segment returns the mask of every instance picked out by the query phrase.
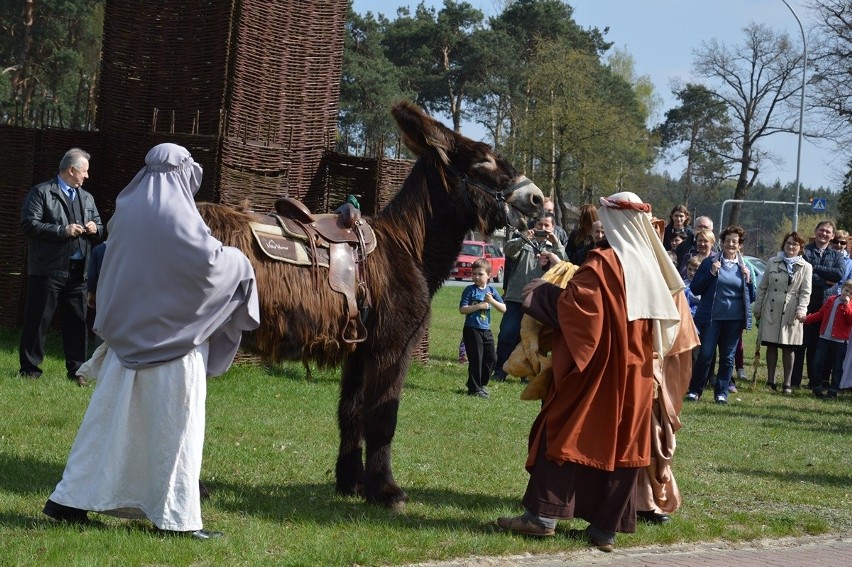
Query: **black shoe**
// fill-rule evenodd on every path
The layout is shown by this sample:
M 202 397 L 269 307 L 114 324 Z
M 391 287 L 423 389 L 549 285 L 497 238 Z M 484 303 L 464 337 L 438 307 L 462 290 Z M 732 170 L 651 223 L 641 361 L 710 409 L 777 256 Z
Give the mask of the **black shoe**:
M 85 510 L 75 508 L 62 505 L 54 502 L 48 499 L 43 509 L 43 513 L 49 517 L 57 521 L 80 525 L 88 525 L 90 521 Z
M 813 389 L 812 392 L 814 396 L 821 399 L 826 397 L 826 395 L 824 391 L 820 389 Z
M 199 540 L 205 541 L 211 539 L 219 539 L 224 536 L 223 532 L 215 531 L 209 531 L 201 529 L 189 533 L 190 537 L 194 539 Z
M 22 378 L 33 379 L 39 379 L 42 375 L 42 371 L 38 370 L 34 370 L 28 371 L 20 370 L 19 374 Z
M 773 391 L 777 391 L 777 384 L 775 383 L 769 383 L 767 382 L 766 386 L 767 388 L 772 390 Z
M 506 381 L 507 374 L 503 374 L 493 373 L 490 379 L 491 381 L 504 382 Z
M 646 523 L 653 524 L 664 524 L 669 522 L 670 518 L 668 515 L 651 511 L 636 511 L 637 519 Z
M 220 539 L 225 535 L 221 532 L 217 531 L 211 531 L 203 529 L 192 531 L 159 530 L 160 533 L 168 537 L 181 537 L 179 538 L 187 537 L 198 540 L 204 541 L 212 539 Z

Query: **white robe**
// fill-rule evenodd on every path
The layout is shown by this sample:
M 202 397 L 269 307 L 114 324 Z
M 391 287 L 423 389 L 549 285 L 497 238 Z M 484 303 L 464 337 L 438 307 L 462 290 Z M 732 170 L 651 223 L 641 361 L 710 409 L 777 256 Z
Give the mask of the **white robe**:
M 202 529 L 199 483 L 205 427 L 206 373 L 209 343 L 204 343 L 178 360 L 134 371 L 123 366 L 114 352 L 103 343 L 78 374 L 97 378 L 97 384 L 70 453 L 62 479 L 49 499 L 59 504 L 125 518 L 147 518 L 162 530 L 191 531 Z
M 852 388 L 852 348 L 847 347 L 846 355 L 844 359 L 843 372 L 839 385 L 840 390 Z

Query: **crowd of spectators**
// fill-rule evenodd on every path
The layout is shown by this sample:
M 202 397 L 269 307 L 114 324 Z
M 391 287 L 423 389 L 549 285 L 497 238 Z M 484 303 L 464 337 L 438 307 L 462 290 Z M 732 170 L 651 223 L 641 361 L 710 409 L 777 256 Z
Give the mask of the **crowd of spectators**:
M 683 279 L 687 301 L 702 342 L 693 353 L 693 374 L 685 401 L 699 401 L 706 386 L 712 385 L 714 402 L 727 404 L 729 393 L 736 392 L 736 381 L 746 379 L 743 340 L 743 332 L 757 325 L 759 347 L 765 351 L 766 388 L 787 395 L 802 387 L 812 390 L 816 397 L 835 398 L 844 389 L 852 388 L 852 355 L 846 358 L 846 348 L 852 324 L 846 325 L 848 299 L 844 300 L 844 283 L 852 279 L 849 232 L 837 229 L 831 220 L 820 221 L 811 237 L 789 231 L 778 244 L 778 251 L 767 258 L 765 271 L 759 279 L 743 251 L 746 231 L 740 226 L 726 226 L 717 237 L 712 219 L 702 215 L 692 220 L 687 206 L 677 205 L 670 211 L 661 235 L 665 249 Z M 588 251 L 602 239 L 593 232 L 598 224 L 594 205 L 584 205 L 576 226 L 567 234 L 566 256 L 571 263 L 582 264 Z M 775 378 L 780 350 L 783 376 Z

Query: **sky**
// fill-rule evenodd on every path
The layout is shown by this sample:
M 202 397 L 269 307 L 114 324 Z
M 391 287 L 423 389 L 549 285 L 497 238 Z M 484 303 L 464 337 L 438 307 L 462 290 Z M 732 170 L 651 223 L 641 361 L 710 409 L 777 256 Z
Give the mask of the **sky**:
M 582 27 L 610 28 L 605 38 L 614 44 L 613 48 L 624 49 L 633 56 L 636 74 L 649 76 L 663 102 L 653 125 L 663 120 L 665 111 L 675 106 L 677 102 L 671 91 L 674 80 L 682 84 L 695 79 L 691 70 L 695 50 L 714 38 L 729 46 L 739 45 L 744 39 L 742 29 L 751 21 L 762 22 L 777 31 L 786 31 L 797 45 L 801 45 L 801 31 L 792 12 L 781 0 L 576 0 L 567 2 L 574 8 L 574 19 Z M 800 168 L 800 185 L 809 188 L 825 187 L 840 190 L 846 159 L 837 155 L 825 144 L 820 148 L 804 138 L 802 145 Z M 792 183 L 796 180 L 798 136 L 792 133 L 772 135 L 760 146 L 779 157 L 779 164 L 765 163 L 757 179 L 768 186 L 779 180 L 782 184 Z M 416 7 L 418 0 L 353 0 L 355 13 L 382 13 L 394 20 L 398 6 Z M 500 13 L 502 0 L 466 0 L 489 17 Z M 788 0 L 808 32 L 809 14 L 805 7 L 805 0 Z M 462 125 L 462 132 L 472 138 L 485 139 L 484 131 L 475 124 Z M 444 0 L 425 0 L 425 4 L 440 9 Z M 682 166 L 668 170 L 675 176 L 680 174 Z M 804 131 L 808 130 L 808 111 L 804 115 Z

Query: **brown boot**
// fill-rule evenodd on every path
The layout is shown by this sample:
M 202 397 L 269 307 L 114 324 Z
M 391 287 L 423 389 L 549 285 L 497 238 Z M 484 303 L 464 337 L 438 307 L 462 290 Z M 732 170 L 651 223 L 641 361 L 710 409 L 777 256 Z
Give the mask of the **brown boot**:
M 525 535 L 540 537 L 554 536 L 555 529 L 531 521 L 524 515 L 513 517 L 499 517 L 496 523 L 502 529 Z

